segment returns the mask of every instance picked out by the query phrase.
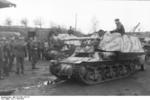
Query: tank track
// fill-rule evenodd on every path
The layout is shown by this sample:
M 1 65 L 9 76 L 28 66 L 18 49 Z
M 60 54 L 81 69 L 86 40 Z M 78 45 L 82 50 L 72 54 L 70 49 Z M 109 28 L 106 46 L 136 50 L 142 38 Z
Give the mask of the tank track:
M 75 79 L 80 81 L 84 83 L 89 85 L 102 83 L 105 82 L 119 79 L 127 77 L 135 73 L 140 70 L 142 65 L 140 64 L 138 60 L 134 60 L 128 61 L 130 60 L 126 61 L 125 60 L 123 61 L 116 61 L 118 62 L 111 61 L 95 62 L 87 62 L 79 64 L 74 67 L 73 68 L 73 73 L 72 78 L 76 78 Z

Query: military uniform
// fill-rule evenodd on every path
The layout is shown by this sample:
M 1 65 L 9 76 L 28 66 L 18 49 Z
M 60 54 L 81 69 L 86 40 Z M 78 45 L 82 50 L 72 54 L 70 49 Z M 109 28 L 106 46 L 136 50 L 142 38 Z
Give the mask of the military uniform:
M 31 49 L 30 47 L 31 53 L 31 59 L 32 69 L 36 69 L 36 63 L 37 63 L 39 59 L 38 50 L 38 42 L 33 40 L 30 45 Z
M 31 61 L 31 52 L 30 41 L 29 41 L 26 46 L 27 50 L 27 53 L 29 61 Z
M 3 48 L 1 43 L 0 45 L 0 79 L 4 78 L 3 77 Z
M 26 50 L 25 49 L 25 42 L 22 40 L 17 40 L 15 44 L 14 45 L 14 54 L 16 58 L 16 73 L 19 74 L 20 74 L 20 71 L 23 75 L 24 73 L 24 59 Z
M 9 62 L 10 58 L 9 60 L 10 56 L 10 48 L 7 40 L 4 44 L 3 48 L 3 52 L 4 62 L 4 68 L 3 66 L 4 70 L 4 74 L 7 76 L 9 76 L 9 71 L 10 73 L 9 66 Z
M 40 60 L 44 60 L 44 44 L 45 43 L 41 42 L 39 44 L 38 51 L 39 49 L 38 53 L 39 51 L 39 56 Z
M 125 33 L 125 30 L 123 24 L 118 20 L 120 19 L 115 19 L 115 21 L 117 21 L 116 25 L 116 29 L 109 32 L 113 33 L 117 32 L 121 34 L 122 35 L 126 34 Z
M 68 29 L 68 34 L 71 35 L 75 34 L 74 33 L 73 29 L 72 28 L 71 26 L 69 30 Z
M 8 64 L 10 73 L 12 70 L 14 58 L 15 56 L 13 50 L 14 52 L 13 42 L 12 40 L 9 44 L 9 66 Z

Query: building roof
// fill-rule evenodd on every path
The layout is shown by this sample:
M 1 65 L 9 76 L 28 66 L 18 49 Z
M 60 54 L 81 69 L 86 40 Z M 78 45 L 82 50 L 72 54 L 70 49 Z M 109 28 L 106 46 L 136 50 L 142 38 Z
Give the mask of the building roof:
M 16 6 L 17 5 L 6 0 L 0 0 L 0 8 L 13 7 L 14 7 Z
M 8 37 L 19 36 L 22 35 L 18 32 L 2 32 L 1 30 L 0 34 L 0 38 L 3 37 L 10 38 Z

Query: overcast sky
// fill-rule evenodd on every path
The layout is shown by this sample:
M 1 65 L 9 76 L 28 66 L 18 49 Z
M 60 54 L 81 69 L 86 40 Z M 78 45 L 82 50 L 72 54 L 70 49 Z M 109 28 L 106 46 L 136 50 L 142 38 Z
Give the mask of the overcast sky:
M 92 20 L 95 19 L 99 22 L 98 27 L 98 29 L 111 30 L 115 28 L 114 19 L 119 17 L 121 21 L 124 25 L 126 30 L 129 31 L 139 22 L 141 23 L 141 30 L 146 31 L 150 31 L 150 1 L 112 1 L 92 0 L 8 0 L 16 4 L 18 6 L 15 8 L 8 8 L 0 9 L 0 24 L 4 24 L 4 20 L 8 17 L 9 17 L 13 20 L 13 24 L 20 24 L 20 20 L 23 18 L 27 18 L 29 20 L 29 24 L 30 26 L 34 26 L 33 21 L 35 19 L 40 18 L 42 19 L 44 23 L 44 27 L 48 27 L 51 25 L 60 25 L 69 28 L 69 26 L 75 26 L 75 14 L 77 14 L 77 29 L 81 30 L 82 32 L 87 33 L 92 31 Z

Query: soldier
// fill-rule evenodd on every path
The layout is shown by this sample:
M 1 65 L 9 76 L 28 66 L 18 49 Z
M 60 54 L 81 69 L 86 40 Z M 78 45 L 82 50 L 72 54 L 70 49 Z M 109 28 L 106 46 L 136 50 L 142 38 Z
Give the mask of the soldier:
M 32 38 L 28 38 L 30 39 L 27 41 L 26 49 L 27 47 L 28 58 L 30 62 L 31 60 L 31 44 Z
M 16 74 L 20 74 L 20 70 L 22 75 L 23 73 L 24 75 L 24 59 L 26 50 L 25 49 L 25 42 L 23 37 L 20 37 L 16 39 L 14 45 L 14 54 L 16 58 Z
M 68 29 L 68 34 L 71 35 L 75 34 L 74 33 L 74 32 L 71 26 L 70 27 L 69 31 Z
M 3 63 L 3 59 L 4 61 L 3 56 L 3 48 L 2 44 L 3 46 L 3 41 L 1 39 L 0 44 L 0 79 L 3 79 L 3 66 L 4 68 Z
M 31 53 L 31 59 L 32 69 L 38 69 L 36 67 L 36 63 L 37 63 L 39 59 L 38 50 L 38 44 L 37 40 L 32 40 L 31 44 L 30 45 L 31 49 L 30 47 Z
M 39 50 L 38 48 L 39 52 L 39 56 L 40 60 L 44 60 L 44 43 L 43 42 L 39 42 Z
M 14 36 L 11 40 L 10 38 L 9 49 L 9 62 L 8 66 L 9 68 L 9 72 L 13 71 L 12 70 L 13 63 L 14 59 L 14 54 L 13 50 L 14 52 L 13 48 L 14 50 L 13 45 L 15 37 Z
M 112 33 L 117 32 L 121 34 L 122 35 L 126 34 L 125 33 L 125 30 L 123 25 L 120 21 L 119 19 L 115 19 L 116 29 L 109 32 L 111 32 Z
M 4 69 L 4 74 L 7 76 L 9 76 L 9 62 L 10 52 L 9 47 L 9 43 L 8 38 L 7 40 L 4 36 L 3 40 L 4 40 L 3 50 L 4 64 L 3 71 Z

